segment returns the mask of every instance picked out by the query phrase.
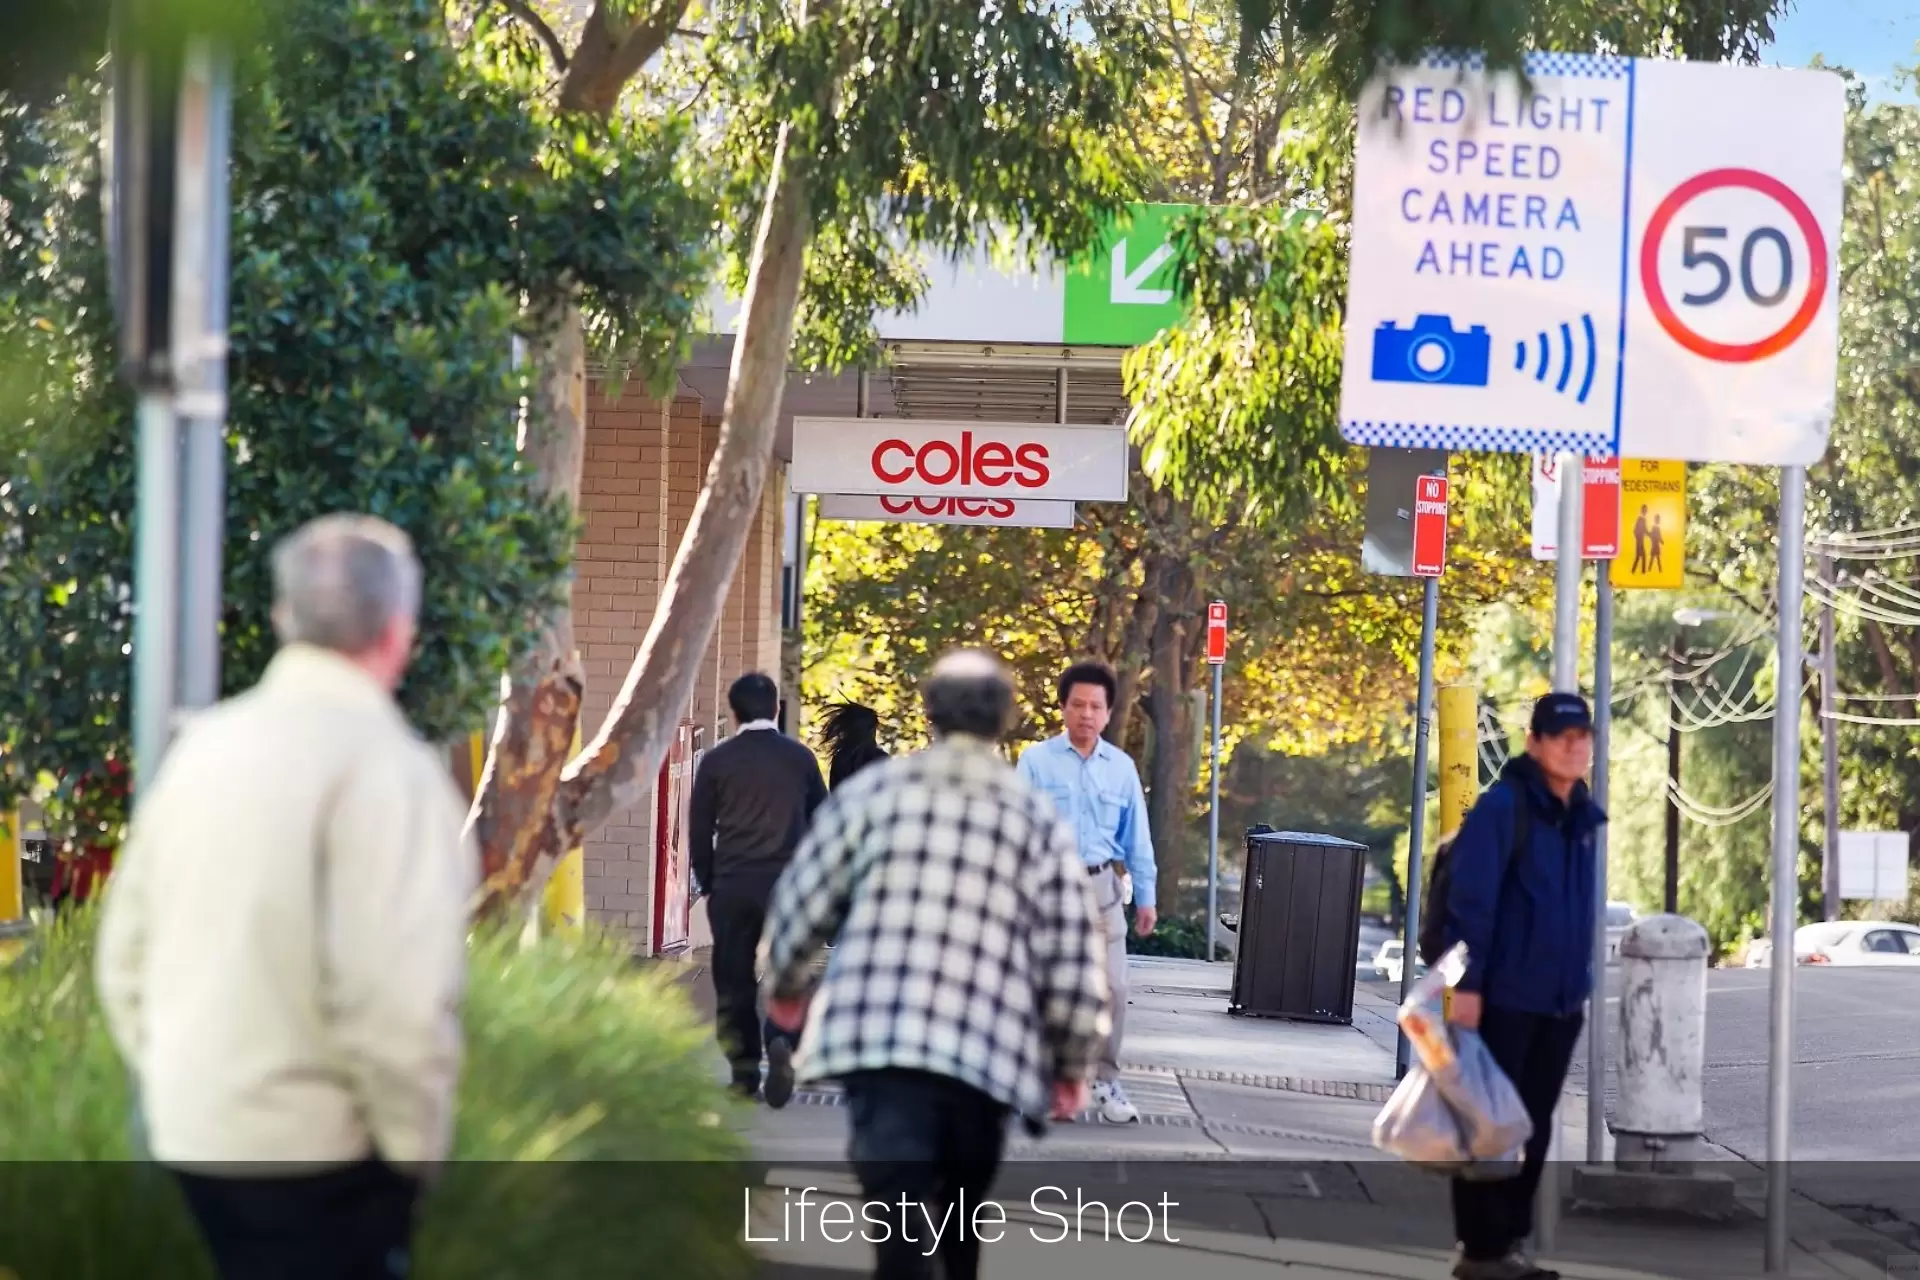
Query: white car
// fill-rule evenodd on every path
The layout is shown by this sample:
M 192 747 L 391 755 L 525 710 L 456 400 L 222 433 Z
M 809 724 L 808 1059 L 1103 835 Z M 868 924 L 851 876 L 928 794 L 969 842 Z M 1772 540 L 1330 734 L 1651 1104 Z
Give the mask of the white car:
M 1607 959 L 1610 965 L 1619 962 L 1619 947 L 1625 933 L 1637 919 L 1637 913 L 1631 903 L 1610 900 L 1606 906 Z
M 1920 967 L 1920 927 L 1905 923 L 1870 921 L 1831 921 L 1802 925 L 1794 934 L 1795 964 L 1849 967 Z M 1754 939 L 1749 945 L 1745 965 L 1749 968 L 1770 968 L 1773 948 L 1769 939 Z
M 1794 940 L 1796 963 L 1856 967 L 1920 967 L 1920 927 L 1908 924 L 1870 921 L 1832 921 L 1805 925 L 1795 931 Z
M 1405 965 L 1403 940 L 1393 939 L 1382 943 L 1374 958 L 1374 970 L 1377 976 L 1391 983 L 1397 984 L 1403 980 Z M 1415 976 L 1426 974 L 1428 966 L 1423 962 L 1416 959 Z

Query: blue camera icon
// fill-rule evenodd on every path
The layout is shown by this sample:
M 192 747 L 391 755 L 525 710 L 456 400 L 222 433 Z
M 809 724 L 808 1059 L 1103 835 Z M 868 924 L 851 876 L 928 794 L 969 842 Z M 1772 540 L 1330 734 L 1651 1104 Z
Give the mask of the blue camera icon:
M 1489 377 L 1490 338 L 1484 326 L 1475 325 L 1463 332 L 1455 328 L 1451 316 L 1421 313 L 1405 331 L 1392 321 L 1384 322 L 1373 331 L 1372 380 L 1379 382 L 1409 382 L 1461 386 L 1487 386 Z

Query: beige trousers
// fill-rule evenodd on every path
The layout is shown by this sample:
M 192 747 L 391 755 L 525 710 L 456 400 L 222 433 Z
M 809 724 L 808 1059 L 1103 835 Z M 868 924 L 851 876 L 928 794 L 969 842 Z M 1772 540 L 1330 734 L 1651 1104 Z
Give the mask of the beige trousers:
M 1097 1078 L 1103 1081 L 1118 1080 L 1120 1047 L 1122 1042 L 1127 1004 L 1127 959 L 1126 938 L 1127 926 L 1120 878 L 1110 865 L 1093 878 L 1096 898 L 1106 935 L 1111 1014 L 1111 1031 L 1097 1070 Z

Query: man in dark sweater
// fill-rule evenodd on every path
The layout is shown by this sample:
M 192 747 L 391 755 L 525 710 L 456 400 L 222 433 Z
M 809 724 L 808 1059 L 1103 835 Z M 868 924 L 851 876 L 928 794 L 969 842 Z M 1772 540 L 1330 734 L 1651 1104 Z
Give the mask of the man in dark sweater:
M 756 959 L 772 889 L 805 834 L 811 816 L 828 794 L 816 758 L 802 743 L 779 732 L 775 723 L 779 700 L 775 684 L 766 674 L 750 673 L 737 679 L 728 691 L 728 703 L 740 729 L 701 756 L 693 783 L 689 832 L 691 868 L 700 890 L 706 894 L 713 941 L 711 968 L 716 998 L 718 1033 L 731 1065 L 734 1089 L 751 1098 L 760 1091 L 763 1027 L 757 1004 Z M 785 1106 L 793 1091 L 792 1039 L 769 1024 L 764 1037 L 768 1067 L 765 1098 L 775 1108 Z

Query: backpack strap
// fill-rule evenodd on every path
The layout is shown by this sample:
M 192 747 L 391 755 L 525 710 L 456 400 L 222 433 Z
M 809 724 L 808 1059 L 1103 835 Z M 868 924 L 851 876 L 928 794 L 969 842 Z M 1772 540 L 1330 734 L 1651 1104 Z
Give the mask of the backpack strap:
M 1532 819 L 1530 802 L 1523 788 L 1509 782 L 1505 784 L 1513 795 L 1515 807 L 1510 840 L 1500 874 L 1498 893 L 1504 894 L 1505 888 L 1521 855 L 1525 852 L 1531 831 Z

